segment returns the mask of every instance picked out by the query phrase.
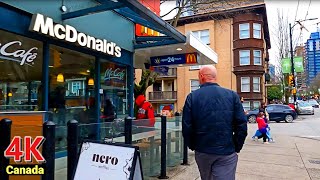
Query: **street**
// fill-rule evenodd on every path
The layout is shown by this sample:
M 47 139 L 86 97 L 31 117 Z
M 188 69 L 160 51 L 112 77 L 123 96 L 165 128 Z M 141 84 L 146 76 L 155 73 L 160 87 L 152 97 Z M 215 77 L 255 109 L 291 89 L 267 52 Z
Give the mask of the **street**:
M 288 123 L 282 122 L 281 123 L 271 122 L 270 126 L 271 128 L 271 133 L 278 136 L 283 135 L 293 136 L 310 138 L 319 139 L 320 141 L 320 108 L 315 108 L 315 115 L 299 115 L 297 119 L 292 123 Z M 252 128 L 256 128 L 257 124 L 249 124 L 249 133 L 252 137 L 252 133 L 254 133 L 254 130 L 250 130 Z
M 248 136 L 242 151 L 238 154 L 239 158 L 236 177 L 237 180 L 271 180 L 269 179 L 277 180 L 281 179 L 292 180 L 320 180 L 320 109 L 315 109 L 315 115 L 301 115 L 292 123 L 282 123 L 271 122 L 270 125 L 272 135 L 275 141 L 274 143 L 266 144 L 262 144 L 262 140 L 254 141 L 251 139 L 257 128 L 257 124 L 248 124 Z M 180 166 L 176 168 L 168 170 L 168 175 L 170 179 L 179 180 L 189 179 L 192 180 L 201 180 L 200 175 L 196 164 L 194 160 L 194 152 L 189 152 L 189 160 L 190 166 Z

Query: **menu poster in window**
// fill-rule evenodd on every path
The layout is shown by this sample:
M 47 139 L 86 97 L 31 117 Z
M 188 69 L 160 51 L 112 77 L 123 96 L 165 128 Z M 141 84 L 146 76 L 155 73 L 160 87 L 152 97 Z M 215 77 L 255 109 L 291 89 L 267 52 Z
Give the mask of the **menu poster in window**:
M 104 85 L 109 86 L 121 87 L 126 86 L 126 68 L 123 66 L 119 66 L 113 63 L 109 63 L 104 66 L 104 70 L 101 79 L 104 81 Z
M 108 180 L 112 179 L 123 180 L 142 180 L 143 177 L 140 157 L 137 148 L 130 146 L 126 145 L 112 144 L 106 144 L 89 142 L 85 142 L 82 144 L 74 179 L 75 180 Z

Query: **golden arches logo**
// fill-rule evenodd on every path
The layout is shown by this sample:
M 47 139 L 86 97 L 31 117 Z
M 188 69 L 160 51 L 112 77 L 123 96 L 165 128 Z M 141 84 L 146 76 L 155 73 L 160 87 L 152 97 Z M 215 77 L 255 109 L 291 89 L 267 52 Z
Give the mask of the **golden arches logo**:
M 160 58 L 156 58 L 155 61 L 156 64 L 160 64 Z
M 195 53 L 189 53 L 191 54 L 186 54 L 186 64 L 193 64 L 197 63 L 197 58 Z

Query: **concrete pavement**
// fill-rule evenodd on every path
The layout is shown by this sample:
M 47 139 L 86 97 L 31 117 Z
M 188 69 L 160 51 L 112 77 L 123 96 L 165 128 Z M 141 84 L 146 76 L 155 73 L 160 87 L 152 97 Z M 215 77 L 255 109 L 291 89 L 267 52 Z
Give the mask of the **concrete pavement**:
M 263 144 L 261 140 L 257 142 L 251 140 L 251 135 L 249 135 L 244 147 L 239 156 L 236 178 L 238 180 L 278 180 L 282 179 L 299 180 L 320 180 L 320 141 L 318 140 L 280 135 L 274 135 L 275 143 Z M 173 180 L 188 180 L 201 179 L 194 158 L 194 153 L 190 152 L 189 158 L 190 166 L 181 166 L 168 170 L 168 176 Z M 252 125 L 250 129 L 254 129 Z

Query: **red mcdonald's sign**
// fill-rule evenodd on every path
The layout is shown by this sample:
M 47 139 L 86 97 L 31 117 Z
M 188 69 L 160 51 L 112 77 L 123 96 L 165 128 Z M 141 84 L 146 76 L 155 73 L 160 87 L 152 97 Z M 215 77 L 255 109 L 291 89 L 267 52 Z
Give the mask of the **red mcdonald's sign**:
M 190 53 L 186 54 L 186 64 L 196 64 L 197 62 L 197 53 Z

